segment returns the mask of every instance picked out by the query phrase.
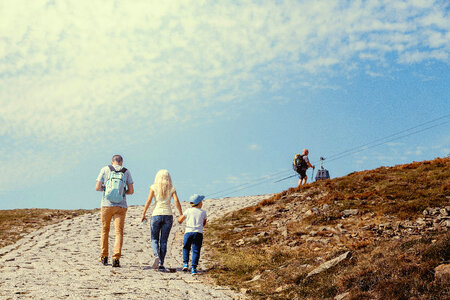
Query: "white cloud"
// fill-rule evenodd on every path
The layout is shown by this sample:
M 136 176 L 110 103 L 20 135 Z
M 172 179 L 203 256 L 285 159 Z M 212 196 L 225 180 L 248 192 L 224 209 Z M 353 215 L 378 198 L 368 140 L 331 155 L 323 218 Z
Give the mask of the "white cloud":
M 257 151 L 262 149 L 260 145 L 256 144 L 250 144 L 248 147 L 248 149 L 253 151 Z
M 405 144 L 401 142 L 387 142 L 386 145 L 392 147 L 397 147 L 402 146 Z
M 182 1 L 32 1 L 0 1 L 0 138 L 31 141 L 39 148 L 49 144 L 81 150 L 89 143 L 98 143 L 112 131 L 125 130 L 123 124 L 133 118 L 149 133 L 159 129 L 157 123 L 185 122 L 193 115 L 207 111 L 214 118 L 223 113 L 215 105 L 238 102 L 264 90 L 267 86 L 275 92 L 288 83 L 313 88 L 337 88 L 325 78 L 360 69 L 372 76 L 381 76 L 388 68 L 387 57 L 394 56 L 401 65 L 426 61 L 449 61 L 450 39 L 450 23 L 448 4 L 444 1 L 355 1 L 341 2 L 319 1 L 270 1 L 233 3 L 229 2 Z M 46 160 L 47 156 L 36 150 L 24 158 L 22 148 L 13 149 L 2 143 L 0 151 L 11 153 L 10 161 L 1 161 L 10 169 L 21 161 Z M 380 69 L 365 71 L 363 65 L 379 63 Z M 54 173 L 61 172 L 60 168 L 55 168 Z M 116 122 L 110 122 L 112 115 Z
M 405 151 L 404 153 L 407 155 L 412 156 L 421 156 L 425 152 L 427 151 L 427 147 L 420 146 L 416 146 L 414 149 L 410 149 Z

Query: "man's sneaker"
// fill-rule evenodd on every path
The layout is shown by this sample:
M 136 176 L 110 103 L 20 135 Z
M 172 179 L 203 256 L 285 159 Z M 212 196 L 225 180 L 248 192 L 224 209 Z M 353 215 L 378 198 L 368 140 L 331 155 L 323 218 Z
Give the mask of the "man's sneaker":
M 107 265 L 108 263 L 108 257 L 106 257 L 102 256 L 101 258 L 100 256 L 100 260 L 103 265 Z
M 183 266 L 182 271 L 183 271 L 187 272 L 189 268 L 188 262 L 187 264 L 186 262 Z
M 160 261 L 159 257 L 156 257 L 154 260 L 153 265 L 152 263 L 152 268 L 155 269 L 159 266 Z
M 196 268 L 193 267 L 191 270 L 191 274 L 193 275 L 197 275 L 198 273 L 196 269 Z
M 158 267 L 158 271 L 163 272 L 167 271 L 166 270 L 166 269 L 163 265 L 159 265 Z
M 120 267 L 120 264 L 119 259 L 113 259 L 112 263 L 112 267 Z

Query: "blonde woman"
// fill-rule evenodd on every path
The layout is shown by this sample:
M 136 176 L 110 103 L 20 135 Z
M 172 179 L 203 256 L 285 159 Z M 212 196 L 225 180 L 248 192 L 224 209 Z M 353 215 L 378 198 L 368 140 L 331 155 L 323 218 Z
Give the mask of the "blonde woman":
M 151 243 L 155 259 L 153 264 L 153 268 L 158 267 L 158 271 L 165 271 L 164 262 L 167 250 L 167 242 L 173 222 L 173 218 L 171 206 L 171 198 L 173 198 L 176 207 L 180 215 L 182 215 L 182 210 L 175 188 L 173 187 L 171 177 L 168 171 L 163 169 L 157 172 L 153 185 L 151 185 L 149 193 L 143 212 L 141 221 L 146 220 L 146 212 L 152 201 L 153 197 L 155 198 L 155 207 L 152 213 L 151 222 Z

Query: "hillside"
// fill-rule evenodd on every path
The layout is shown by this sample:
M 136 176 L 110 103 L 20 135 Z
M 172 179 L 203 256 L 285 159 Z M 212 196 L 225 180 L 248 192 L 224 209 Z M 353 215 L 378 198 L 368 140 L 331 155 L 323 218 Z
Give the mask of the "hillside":
M 12 210 L 0 210 L 0 248 L 10 245 L 21 239 L 24 236 L 39 229 L 48 225 L 55 224 L 64 220 L 70 219 L 75 217 L 81 215 L 94 211 L 95 210 L 66 210 L 44 209 L 14 209 Z
M 353 299 L 448 299 L 450 282 L 448 272 L 450 252 L 449 218 L 450 204 L 450 158 L 439 158 L 434 160 L 353 173 L 341 178 L 316 182 L 300 188 L 292 188 L 263 201 L 256 205 L 231 213 L 209 224 L 206 229 L 206 257 L 212 262 L 209 274 L 217 284 L 231 286 L 253 298 L 270 299 L 318 299 L 322 298 Z

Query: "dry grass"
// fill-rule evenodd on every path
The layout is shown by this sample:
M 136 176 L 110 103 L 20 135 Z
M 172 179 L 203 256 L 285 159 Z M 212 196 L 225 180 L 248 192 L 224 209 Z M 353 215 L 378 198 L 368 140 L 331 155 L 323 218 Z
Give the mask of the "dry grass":
M 14 243 L 25 235 L 31 232 L 39 229 L 45 226 L 59 222 L 66 219 L 69 219 L 82 214 L 93 212 L 93 210 L 62 210 L 40 209 L 16 209 L 12 210 L 0 210 L 0 248 Z
M 227 285 L 235 289 L 244 289 L 251 297 L 261 299 L 305 299 L 332 298 L 340 293 L 349 292 L 349 299 L 442 299 L 449 294 L 449 284 L 435 281 L 433 268 L 449 260 L 450 236 L 446 231 L 429 232 L 416 235 L 403 235 L 396 238 L 377 236 L 372 228 L 384 223 L 395 224 L 419 218 L 426 207 L 444 207 L 450 205 L 450 158 L 440 159 L 355 173 L 341 178 L 317 182 L 298 189 L 292 188 L 261 202 L 255 206 L 235 212 L 213 222 L 206 229 L 206 249 L 214 262 L 210 275 L 219 285 Z M 309 272 L 323 262 L 333 258 L 348 250 L 354 252 L 351 259 L 327 271 L 313 277 L 305 278 Z M 349 209 L 357 209 L 357 215 L 345 216 L 344 212 Z

